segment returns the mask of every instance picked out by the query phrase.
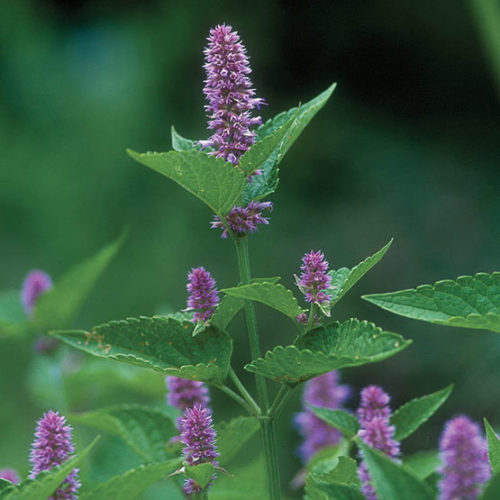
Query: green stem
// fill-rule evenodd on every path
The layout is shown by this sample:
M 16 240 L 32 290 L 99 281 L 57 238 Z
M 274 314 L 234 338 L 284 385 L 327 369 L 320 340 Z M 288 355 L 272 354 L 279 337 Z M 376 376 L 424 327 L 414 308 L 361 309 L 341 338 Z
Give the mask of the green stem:
M 266 416 L 264 417 L 259 417 L 261 428 L 261 434 L 266 461 L 268 483 L 270 500 L 281 500 L 279 472 L 275 427 L 275 423 L 273 418 L 268 417 L 269 399 L 266 380 L 262 375 L 256 374 L 255 376 L 257 389 L 258 401 L 261 410 Z M 258 336 L 256 316 L 254 305 L 251 301 L 245 301 L 245 317 L 252 359 L 257 359 L 261 357 L 261 352 L 260 341 Z M 248 242 L 246 238 L 234 238 L 237 255 L 241 284 L 249 284 L 251 279 L 251 275 L 248 248 Z
M 237 375 L 231 366 L 229 370 L 229 375 L 234 384 L 241 394 L 247 403 L 250 408 L 252 408 L 253 412 L 255 416 L 261 415 L 261 409 L 252 397 Z
M 214 384 L 218 389 L 225 393 L 229 396 L 244 408 L 248 413 L 253 415 L 254 413 L 253 409 L 248 405 L 246 401 L 231 389 L 225 385 L 216 385 Z
M 268 416 L 271 418 L 278 418 L 280 415 L 285 405 L 292 394 L 295 387 L 291 388 L 288 386 L 282 386 L 279 391 L 273 403 L 268 412 Z
M 281 496 L 279 470 L 276 435 L 275 428 L 275 420 L 271 418 L 261 418 L 261 433 L 265 451 L 270 500 L 280 500 Z
M 315 311 L 316 304 L 312 302 L 311 306 L 308 321 L 306 329 L 306 331 L 309 331 L 312 327 L 314 323 Z
M 251 301 L 245 301 L 245 317 L 248 334 L 251 356 L 253 360 L 260 358 L 261 354 L 260 341 L 258 336 L 255 310 L 254 305 Z M 250 283 L 251 275 L 248 248 L 248 242 L 246 238 L 234 239 L 236 248 L 241 284 L 246 284 Z M 266 382 L 264 376 L 255 374 L 259 404 L 263 411 L 266 411 L 269 406 L 269 400 Z

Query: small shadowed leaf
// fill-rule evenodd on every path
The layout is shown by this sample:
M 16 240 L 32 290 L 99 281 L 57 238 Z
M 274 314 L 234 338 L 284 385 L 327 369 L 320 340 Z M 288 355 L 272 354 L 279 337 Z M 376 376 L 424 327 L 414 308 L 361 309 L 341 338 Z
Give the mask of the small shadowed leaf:
M 49 471 L 43 471 L 34 479 L 27 479 L 19 484 L 5 491 L 5 495 L 2 494 L 2 500 L 40 500 L 49 498 L 74 468 L 78 467 L 83 460 L 99 440 L 98 436 L 94 441 L 81 452 L 65 462 L 61 465 L 53 468 Z
M 210 321 L 212 325 L 224 331 L 236 315 L 244 306 L 244 301 L 240 299 L 227 295 L 226 294 L 221 300 L 214 315 L 213 316 Z
M 5 494 L 6 490 L 12 486 L 15 486 L 11 482 L 5 479 L 1 478 L 0 479 L 0 494 Z
M 374 266 L 381 260 L 390 247 L 394 239 L 391 239 L 387 244 L 374 254 L 368 257 L 351 269 L 345 268 L 341 268 L 337 270 L 333 270 L 328 273 L 332 278 L 332 288 L 329 292 L 332 296 L 330 306 L 332 307 Z
M 225 466 L 234 458 L 249 439 L 258 431 L 260 426 L 258 420 L 252 417 L 237 417 L 227 422 L 223 422 L 216 426 L 217 436 L 217 449 L 220 455 L 218 460 L 221 466 Z
M 326 479 L 322 473 L 322 475 L 311 473 L 306 477 L 305 500 L 364 500 L 364 496 L 361 492 L 358 486 L 343 483 Z
M 296 299 L 291 291 L 287 289 L 281 284 L 259 282 L 221 290 L 226 294 L 235 298 L 260 302 L 270 307 L 275 309 L 294 320 L 296 316 L 302 313 L 303 309 L 299 307 Z
M 432 490 L 412 472 L 403 466 L 398 464 L 379 451 L 368 446 L 358 439 L 357 444 L 361 449 L 372 479 L 372 483 L 379 497 L 385 500 L 433 500 Z
M 259 127 L 257 131 L 257 140 L 256 145 L 278 131 L 281 127 L 287 127 L 287 123 L 293 118 L 291 126 L 287 130 L 282 140 L 276 148 L 268 161 L 261 166 L 262 175 L 254 176 L 251 181 L 245 188 L 243 198 L 246 204 L 251 200 L 259 200 L 273 193 L 277 188 L 279 181 L 279 172 L 277 166 L 280 162 L 288 150 L 316 114 L 324 105 L 330 97 L 334 89 L 336 84 L 332 84 L 329 88 L 310 101 L 299 107 L 295 107 L 285 112 L 279 114 Z
M 494 475 L 486 485 L 483 493 L 479 496 L 479 500 L 498 500 L 500 497 L 500 474 L 496 473 L 498 474 Z
M 495 272 L 491 274 L 479 273 L 474 276 L 460 276 L 455 281 L 449 280 L 440 281 L 432 285 L 422 285 L 414 289 L 410 289 L 394 292 L 368 295 L 363 298 L 382 308 L 399 315 L 432 323 L 450 326 L 479 329 L 485 329 L 500 333 L 500 272 Z
M 486 435 L 488 443 L 488 455 L 490 462 L 491 467 L 494 474 L 500 474 L 500 440 L 496 434 L 494 430 L 486 419 L 484 419 L 484 423 Z
M 202 152 L 193 151 L 185 152 L 172 151 L 164 153 L 139 153 L 127 149 L 128 154 L 137 161 L 169 178 L 205 203 L 212 211 L 220 217 L 224 217 L 234 205 L 240 205 L 242 192 L 247 184 L 246 178 L 242 172 L 230 163 Z
M 243 170 L 244 174 L 248 176 L 257 170 L 268 173 L 280 162 L 282 156 L 280 153 L 282 148 L 286 141 L 286 137 L 294 124 L 299 111 L 289 118 L 284 124 L 265 137 L 255 143 L 239 160 L 238 166 Z
M 210 463 L 204 463 L 197 465 L 193 466 L 185 465 L 185 473 L 186 477 L 194 480 L 201 488 L 205 488 L 210 481 L 211 481 L 212 477 L 215 472 L 215 467 Z
M 316 416 L 341 432 L 345 437 L 352 439 L 357 433 L 359 429 L 359 422 L 355 416 L 345 411 L 319 407 L 308 404 L 307 406 L 313 411 Z
M 182 152 L 186 152 L 195 150 L 200 147 L 195 146 L 196 141 L 182 137 L 180 134 L 179 135 L 173 125 L 171 128 L 171 133 L 172 147 L 175 151 Z
M 53 329 L 68 328 L 78 313 L 90 291 L 97 280 L 116 254 L 123 242 L 124 235 L 114 242 L 105 247 L 96 254 L 71 269 L 58 279 L 53 287 L 38 298 L 35 306 L 34 321 L 37 327 L 44 332 Z
M 427 478 L 436 471 L 441 464 L 438 452 L 434 450 L 430 451 L 423 451 L 412 454 L 403 458 L 403 464 L 409 469 L 421 480 L 423 480 Z
M 383 331 L 372 323 L 357 320 L 353 318 L 342 323 L 336 322 L 313 329 L 299 338 L 296 344 L 284 347 L 278 346 L 266 353 L 264 358 L 259 358 L 246 365 L 245 369 L 251 372 L 260 374 L 284 384 L 295 385 L 327 372 L 345 367 L 357 366 L 386 359 L 407 347 L 411 342 L 396 334 Z
M 194 323 L 157 316 L 134 318 L 111 322 L 95 327 L 90 331 L 69 331 L 53 332 L 54 336 L 79 349 L 97 356 L 154 369 L 159 372 L 193 380 L 199 380 L 221 384 L 227 375 L 232 349 L 232 341 L 227 334 L 213 326 L 208 327 L 202 334 L 193 337 Z
M 351 448 L 351 442 L 342 438 L 339 444 L 330 446 L 326 446 L 316 451 L 306 464 L 305 471 L 309 472 L 313 472 L 317 474 L 322 474 L 330 472 L 338 464 L 339 456 L 348 456 Z
M 107 500 L 115 498 L 121 500 L 132 500 L 142 498 L 143 493 L 153 484 L 169 475 L 181 466 L 182 459 L 177 458 L 161 463 L 154 463 L 141 465 L 135 469 L 130 470 L 121 475 L 115 476 L 105 482 L 98 485 L 89 491 L 85 491 L 79 495 L 79 500 Z
M 122 438 L 132 449 L 147 461 L 152 462 L 164 461 L 171 458 L 165 447 L 168 441 L 178 433 L 175 423 L 167 412 L 160 409 L 137 405 L 131 406 L 117 406 L 100 409 L 84 413 L 71 415 L 68 419 L 72 422 L 94 428 Z
M 391 417 L 391 424 L 396 427 L 395 436 L 396 440 L 401 441 L 410 435 L 432 416 L 444 403 L 448 398 L 453 388 L 453 384 L 447 387 L 434 393 L 413 399 L 399 408 Z

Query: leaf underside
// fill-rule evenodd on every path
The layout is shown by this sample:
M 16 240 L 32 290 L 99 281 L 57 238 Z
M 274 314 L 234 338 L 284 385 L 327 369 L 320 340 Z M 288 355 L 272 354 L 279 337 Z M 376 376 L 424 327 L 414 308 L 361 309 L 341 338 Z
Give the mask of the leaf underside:
M 479 273 L 474 276 L 461 276 L 454 281 L 450 280 L 439 281 L 433 285 L 422 285 L 417 288 L 388 293 L 367 295 L 363 298 L 384 309 L 403 316 L 442 325 L 489 330 L 500 333 L 500 272 L 495 272 L 491 274 Z
M 278 346 L 266 353 L 264 357 L 253 361 L 245 366 L 245 370 L 263 375 L 275 381 L 293 386 L 314 377 L 336 369 L 361 365 L 386 359 L 407 347 L 411 342 L 396 334 L 383 331 L 372 323 L 351 319 L 342 323 L 337 322 L 311 330 L 301 337 L 295 345 L 284 346 Z
M 356 435 L 359 429 L 359 422 L 355 416 L 345 411 L 315 406 L 307 404 L 316 416 L 327 423 L 331 426 L 336 428 L 341 431 L 344 436 L 350 439 Z
M 159 372 L 184 378 L 221 384 L 227 375 L 232 349 L 232 341 L 226 333 L 213 326 L 207 327 L 202 334 L 193 337 L 194 323 L 161 316 L 132 318 L 110 322 L 96 327 L 89 331 L 67 331 L 53 332 L 54 336 L 79 349 L 97 356 L 115 360 L 153 369 Z

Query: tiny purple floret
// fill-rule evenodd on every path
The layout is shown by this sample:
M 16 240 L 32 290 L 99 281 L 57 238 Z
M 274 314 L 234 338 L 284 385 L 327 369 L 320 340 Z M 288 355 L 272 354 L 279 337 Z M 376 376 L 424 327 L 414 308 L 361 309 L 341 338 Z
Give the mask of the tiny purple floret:
M 39 270 L 34 270 L 29 272 L 24 281 L 22 286 L 21 297 L 22 302 L 25 312 L 28 316 L 32 316 L 35 304 L 38 297 L 52 287 L 52 281 L 49 275 L 43 271 Z
M 442 466 L 440 470 L 442 478 L 439 484 L 439 500 L 461 499 L 474 500 L 480 495 L 483 485 L 491 477 L 491 470 L 487 454 L 487 443 L 483 436 L 479 425 L 472 421 L 467 416 L 459 416 L 447 421 L 441 437 L 439 447 Z
M 233 207 L 230 212 L 226 217 L 226 221 L 231 230 L 235 233 L 236 236 L 241 237 L 248 233 L 252 233 L 257 231 L 257 225 L 262 224 L 266 225 L 269 224 L 269 219 L 263 216 L 262 213 L 265 209 L 271 211 L 273 207 L 272 202 L 260 202 L 252 201 L 245 207 Z M 221 237 L 225 239 L 227 238 L 229 234 L 227 228 L 218 216 L 214 216 L 214 219 L 211 223 L 211 228 L 217 228 L 222 229 Z
M 304 410 L 296 415 L 294 420 L 297 427 L 304 440 L 302 444 L 299 448 L 298 453 L 304 464 L 307 463 L 314 454 L 321 449 L 327 446 L 333 446 L 339 444 L 341 440 L 341 433 L 336 429 L 317 417 L 305 403 L 325 408 L 336 409 L 342 408 L 344 403 L 350 394 L 350 388 L 346 385 L 339 385 L 339 371 L 332 371 L 323 375 L 314 378 L 306 382 L 303 397 L 303 404 Z
M 310 303 L 321 305 L 330 302 L 331 296 L 324 291 L 331 287 L 331 277 L 327 274 L 328 268 L 328 262 L 325 260 L 324 255 L 321 251 L 311 251 L 303 256 L 301 268 L 302 272 L 300 278 L 296 278 L 297 285 L 301 291 L 305 296 L 306 301 Z
M 396 458 L 400 452 L 400 443 L 394 439 L 395 427 L 390 424 L 391 411 L 389 406 L 390 398 L 380 387 L 372 385 L 365 388 L 361 391 L 361 399 L 360 406 L 357 411 L 360 424 L 359 437 L 367 444 L 383 452 L 391 458 Z M 371 478 L 365 461 L 363 459 L 358 470 L 358 475 L 362 483 L 362 490 L 367 500 L 377 500 L 376 492 L 371 483 Z
M 212 424 L 212 418 L 210 410 L 200 405 L 196 405 L 192 408 L 186 409 L 181 420 L 181 441 L 185 446 L 183 452 L 185 461 L 191 466 L 198 465 L 204 463 L 210 463 L 215 466 L 219 465 L 216 459 L 219 455 L 215 445 L 216 433 Z M 202 493 L 202 488 L 192 479 L 188 479 L 185 483 L 184 488 L 184 492 L 188 495 L 195 493 Z M 215 475 L 211 479 L 215 479 Z M 210 486 L 210 482 L 206 488 Z
M 30 478 L 34 480 L 41 471 L 49 470 L 56 466 L 60 465 L 67 460 L 74 451 L 74 447 L 71 440 L 71 427 L 67 425 L 65 417 L 56 412 L 49 410 L 39 421 L 35 433 L 35 438 L 30 456 L 32 467 Z M 81 485 L 77 477 L 78 469 L 73 469 L 60 486 L 52 495 L 48 500 L 73 500 L 77 498 L 77 491 Z
M 206 78 L 203 91 L 208 102 L 205 109 L 209 116 L 208 129 L 216 131 L 208 140 L 200 141 L 202 148 L 214 148 L 208 154 L 222 158 L 236 165 L 240 158 L 250 147 L 255 141 L 255 133 L 250 127 L 261 124 L 262 120 L 260 116 L 252 117 L 252 110 L 266 104 L 262 98 L 256 98 L 252 83 L 248 76 L 251 72 L 246 49 L 241 42 L 238 34 L 231 26 L 223 24 L 211 29 L 208 39 L 208 45 L 204 51 Z
M 5 469 L 0 469 L 0 479 L 4 479 L 14 484 L 18 484 L 20 482 L 20 478 L 16 470 L 12 468 L 3 468 Z
M 193 268 L 188 275 L 188 280 L 187 289 L 190 294 L 187 303 L 187 310 L 195 310 L 192 321 L 195 323 L 208 321 L 214 313 L 219 303 L 218 291 L 216 287 L 216 283 L 211 274 L 202 267 L 197 268 Z

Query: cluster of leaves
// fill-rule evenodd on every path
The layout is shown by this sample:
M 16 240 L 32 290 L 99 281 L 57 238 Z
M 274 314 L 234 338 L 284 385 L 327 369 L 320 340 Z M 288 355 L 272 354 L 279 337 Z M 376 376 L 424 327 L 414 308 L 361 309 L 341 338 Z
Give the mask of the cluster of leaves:
M 441 463 L 436 450 L 422 451 L 404 458 L 402 462 L 396 462 L 377 450 L 369 446 L 358 437 L 359 423 L 355 416 L 345 411 L 309 406 L 316 416 L 341 432 L 344 440 L 341 444 L 325 453 L 319 452 L 311 461 L 306 481 L 306 500 L 348 499 L 361 500 L 365 497 L 361 494 L 356 461 L 348 456 L 351 444 L 355 444 L 362 453 L 372 479 L 372 483 L 379 498 L 390 500 L 398 500 L 402 498 L 409 500 L 433 500 L 437 494 L 436 484 Z M 395 427 L 395 439 L 399 441 L 403 440 L 412 434 L 436 412 L 448 398 L 452 390 L 452 386 L 448 386 L 440 391 L 412 400 L 402 406 L 392 415 L 390 423 Z M 479 500 L 492 500 L 500 496 L 500 440 L 485 418 L 484 422 L 488 445 L 488 454 L 493 475 L 480 496 Z

